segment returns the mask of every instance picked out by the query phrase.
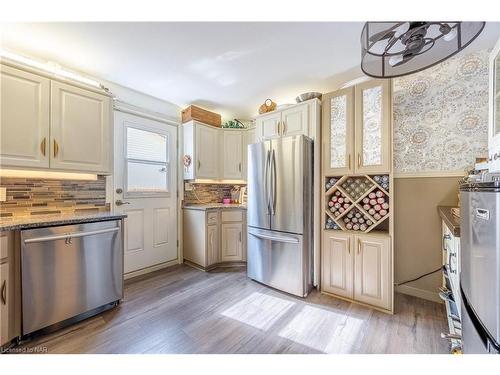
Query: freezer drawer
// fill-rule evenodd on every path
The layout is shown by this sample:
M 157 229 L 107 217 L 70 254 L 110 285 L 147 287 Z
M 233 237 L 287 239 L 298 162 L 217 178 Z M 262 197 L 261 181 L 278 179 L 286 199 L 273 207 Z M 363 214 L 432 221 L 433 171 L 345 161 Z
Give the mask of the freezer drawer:
M 248 265 L 247 267 L 248 277 L 277 289 L 302 297 L 306 297 L 312 286 L 312 273 L 309 252 L 302 235 L 294 235 L 283 233 L 248 227 Z
M 21 231 L 22 310 L 22 330 L 25 335 L 98 308 L 121 299 L 123 295 L 123 250 L 121 220 L 27 230 Z

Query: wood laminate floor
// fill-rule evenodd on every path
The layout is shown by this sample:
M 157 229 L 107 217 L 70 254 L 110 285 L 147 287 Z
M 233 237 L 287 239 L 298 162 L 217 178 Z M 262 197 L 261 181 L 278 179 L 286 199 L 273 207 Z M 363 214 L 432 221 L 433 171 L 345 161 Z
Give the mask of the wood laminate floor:
M 296 298 L 264 286 L 247 278 L 244 269 L 223 270 L 206 273 L 183 265 L 179 265 L 131 280 L 126 282 L 124 302 L 114 309 L 54 333 L 36 338 L 26 344 L 20 349 L 42 348 L 49 353 L 448 353 L 448 344 L 440 338 L 440 332 L 447 330 L 443 305 L 400 294 L 395 297 L 395 315 L 390 315 L 314 292 L 305 299 Z

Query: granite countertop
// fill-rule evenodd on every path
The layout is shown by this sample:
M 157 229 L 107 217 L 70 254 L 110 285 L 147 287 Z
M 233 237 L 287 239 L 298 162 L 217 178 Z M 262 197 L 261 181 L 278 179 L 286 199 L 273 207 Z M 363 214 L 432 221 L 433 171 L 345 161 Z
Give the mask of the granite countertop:
M 207 203 L 203 204 L 199 203 L 201 204 L 184 204 L 183 207 L 185 209 L 200 210 L 217 209 L 221 208 L 222 209 L 242 209 L 246 210 L 248 206 L 241 204 L 234 204 L 212 203 Z
M 453 234 L 456 237 L 460 237 L 460 218 L 458 218 L 452 213 L 451 209 L 455 207 L 447 206 L 438 206 L 438 211 L 440 216 L 445 223 L 446 225 Z
M 29 217 L 3 218 L 0 219 L 0 230 L 4 231 L 7 230 L 19 230 L 54 226 L 94 222 L 114 220 L 126 218 L 127 214 L 116 213 L 108 211 L 108 212 L 89 213 L 67 214 L 38 215 Z

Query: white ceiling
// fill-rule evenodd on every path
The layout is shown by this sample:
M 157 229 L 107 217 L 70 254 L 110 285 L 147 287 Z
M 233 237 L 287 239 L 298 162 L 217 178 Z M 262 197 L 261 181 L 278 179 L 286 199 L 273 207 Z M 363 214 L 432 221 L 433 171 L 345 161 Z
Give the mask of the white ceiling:
M 151 95 L 174 103 L 182 107 L 192 103 L 221 112 L 225 118 L 237 117 L 247 119 L 256 114 L 259 106 L 268 97 L 281 104 L 294 102 L 295 95 L 309 91 L 329 92 L 341 83 L 359 76 L 360 48 L 359 40 L 362 24 L 353 22 L 303 23 L 274 22 L 270 23 L 55 23 L 1 24 L 2 48 L 57 62 L 62 65 Z M 491 48 L 500 35 L 500 23 L 488 23 L 481 36 L 466 51 Z

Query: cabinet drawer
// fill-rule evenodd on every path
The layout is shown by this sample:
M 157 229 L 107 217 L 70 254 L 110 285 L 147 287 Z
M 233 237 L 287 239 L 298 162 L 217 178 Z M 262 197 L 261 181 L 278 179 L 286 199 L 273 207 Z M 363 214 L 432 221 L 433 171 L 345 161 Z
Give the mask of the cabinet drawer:
M 218 220 L 218 212 L 216 211 L 208 211 L 207 214 L 207 224 L 209 225 L 213 224 L 217 224 Z
M 239 222 L 243 221 L 243 214 L 242 210 L 223 210 L 222 213 L 222 222 Z
M 0 259 L 3 259 L 8 257 L 8 237 L 6 233 L 4 234 L 0 234 Z

